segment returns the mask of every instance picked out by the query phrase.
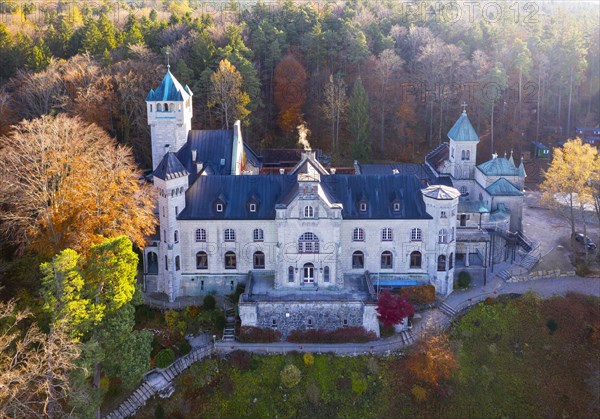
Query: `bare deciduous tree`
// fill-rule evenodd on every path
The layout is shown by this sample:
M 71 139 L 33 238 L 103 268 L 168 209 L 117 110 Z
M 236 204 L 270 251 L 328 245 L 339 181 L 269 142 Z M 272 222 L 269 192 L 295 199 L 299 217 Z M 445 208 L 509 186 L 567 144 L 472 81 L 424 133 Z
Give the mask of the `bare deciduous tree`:
M 74 361 L 80 354 L 79 344 L 68 337 L 60 325 L 55 326 L 48 334 L 41 332 L 35 324 L 27 327 L 27 320 L 32 314 L 27 311 L 17 311 L 14 300 L 6 303 L 0 301 L 0 417 L 54 418 L 62 413 L 63 401 L 70 395 L 69 373 L 76 368 Z

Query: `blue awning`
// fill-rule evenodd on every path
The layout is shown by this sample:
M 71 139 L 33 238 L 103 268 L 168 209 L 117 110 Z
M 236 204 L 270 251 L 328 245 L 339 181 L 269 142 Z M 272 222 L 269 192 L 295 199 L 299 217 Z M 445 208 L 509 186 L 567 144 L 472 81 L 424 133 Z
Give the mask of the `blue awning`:
M 395 287 L 414 286 L 418 285 L 418 281 L 417 280 L 405 279 L 373 279 L 373 283 L 374 285 L 385 286 Z

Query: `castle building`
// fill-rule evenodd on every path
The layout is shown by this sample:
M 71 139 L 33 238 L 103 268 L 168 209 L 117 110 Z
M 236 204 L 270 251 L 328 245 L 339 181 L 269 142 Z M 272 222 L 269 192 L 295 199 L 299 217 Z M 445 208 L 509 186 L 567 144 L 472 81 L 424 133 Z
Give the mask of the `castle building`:
M 277 328 L 285 335 L 297 328 L 332 328 L 358 325 L 380 334 L 375 308 L 377 291 L 382 287 L 433 284 L 438 295 L 446 296 L 453 291 L 456 252 L 478 253 L 477 245 L 467 248 L 457 241 L 461 227 L 467 228 L 483 217 L 485 223 L 497 223 L 507 229 L 519 227 L 524 173 L 522 167 L 516 168 L 512 159 L 497 158 L 476 167 L 475 161 L 478 138 L 464 111 L 449 133 L 450 140 L 429 154 L 424 165 L 361 165 L 356 161 L 354 174 L 339 174 L 323 165 L 312 151 L 306 150 L 293 168 L 273 174 L 260 175 L 261 160 L 243 141 L 239 121 L 229 130 L 191 130 L 192 93 L 168 71 L 159 87 L 151 91 L 146 99 L 152 146 L 154 187 L 158 190 L 157 216 L 160 224 L 158 233 L 144 250 L 144 292 L 166 294 L 171 302 L 180 297 L 232 293 L 241 282 L 247 287 L 238 304 L 242 325 Z

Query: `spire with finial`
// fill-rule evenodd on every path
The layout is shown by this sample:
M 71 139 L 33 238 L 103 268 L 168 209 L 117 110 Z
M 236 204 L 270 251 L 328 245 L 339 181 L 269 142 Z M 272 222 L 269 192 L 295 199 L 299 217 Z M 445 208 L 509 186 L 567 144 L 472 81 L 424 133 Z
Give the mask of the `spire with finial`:
M 513 150 L 511 147 L 509 162 L 514 166 L 512 167 L 516 167 L 514 161 L 513 154 Z
M 462 108 L 462 113 L 466 113 L 466 111 L 467 105 L 465 101 L 463 101 L 462 105 L 461 105 L 463 109 Z

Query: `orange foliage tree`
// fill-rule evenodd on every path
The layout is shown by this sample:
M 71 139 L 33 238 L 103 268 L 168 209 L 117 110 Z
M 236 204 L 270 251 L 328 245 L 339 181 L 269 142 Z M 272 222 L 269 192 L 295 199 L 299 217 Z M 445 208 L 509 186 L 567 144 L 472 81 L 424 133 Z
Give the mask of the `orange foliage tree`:
M 307 75 L 305 70 L 301 63 L 289 52 L 277 65 L 275 69 L 275 80 L 274 99 L 275 103 L 279 109 L 278 124 L 280 128 L 283 132 L 290 132 L 294 130 L 298 124 L 302 122 L 302 107 L 306 99 L 306 85 Z
M 442 381 L 449 379 L 452 373 L 457 367 L 456 357 L 450 346 L 450 342 L 448 336 L 443 334 L 427 334 L 419 341 L 409 355 L 408 360 L 408 365 L 415 378 L 420 381 L 435 387 L 439 386 Z
M 85 251 L 95 244 L 102 242 L 104 238 L 125 235 L 138 245 L 143 245 L 145 236 L 153 232 L 156 221 L 153 212 L 154 206 L 150 187 L 139 180 L 140 176 L 134 164 L 130 149 L 119 145 L 96 125 L 84 123 L 81 119 L 60 115 L 56 117 L 47 116 L 18 124 L 9 135 L 0 139 L 0 231 L 7 240 L 17 245 L 20 250 L 33 249 L 48 257 L 68 247 L 80 252 Z

